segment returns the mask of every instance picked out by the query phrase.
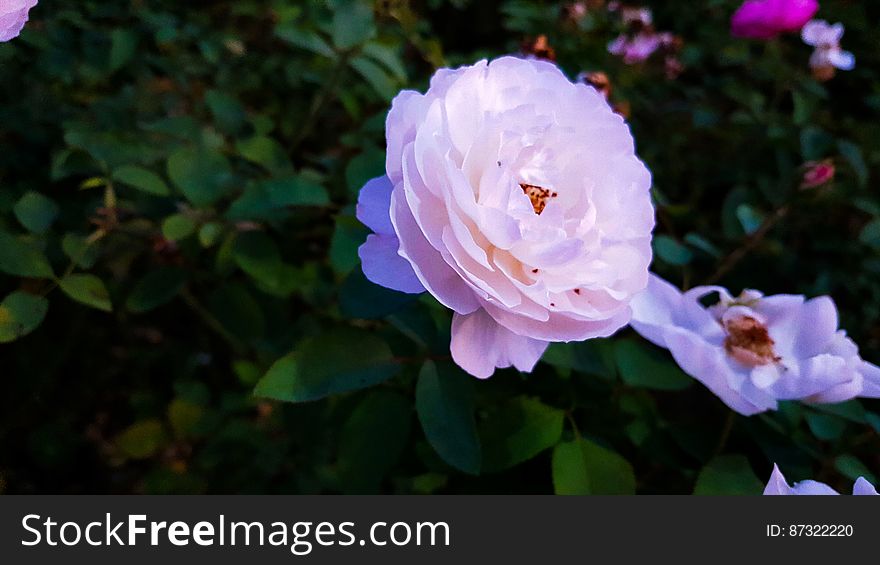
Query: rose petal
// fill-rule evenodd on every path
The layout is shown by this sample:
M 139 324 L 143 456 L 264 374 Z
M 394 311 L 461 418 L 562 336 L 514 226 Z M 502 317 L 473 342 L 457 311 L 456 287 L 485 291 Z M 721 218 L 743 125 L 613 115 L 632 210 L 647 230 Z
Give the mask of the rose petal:
M 404 293 L 414 294 L 423 293 L 425 289 L 415 274 L 410 263 L 398 254 L 399 242 L 395 235 L 371 234 L 358 250 L 362 265 L 362 269 L 367 279 L 381 286 Z
M 454 361 L 463 369 L 477 378 L 489 378 L 497 368 L 504 368 L 512 366 L 523 372 L 530 372 L 538 361 L 548 346 L 547 342 L 517 335 L 497 324 L 484 310 L 480 309 L 468 315 L 455 314 L 452 321 L 451 353 Z

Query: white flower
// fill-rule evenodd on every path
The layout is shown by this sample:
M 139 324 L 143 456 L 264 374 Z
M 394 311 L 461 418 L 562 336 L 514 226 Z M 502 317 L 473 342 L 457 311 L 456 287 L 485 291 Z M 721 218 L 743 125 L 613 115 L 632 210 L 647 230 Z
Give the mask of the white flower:
M 806 495 L 810 496 L 821 495 L 838 495 L 839 493 L 826 484 L 811 480 L 807 480 L 789 485 L 787 481 L 777 465 L 774 465 L 773 471 L 763 494 L 775 496 Z M 863 477 L 859 477 L 853 487 L 853 495 L 878 495 L 877 491 L 873 485 Z
M 810 65 L 818 79 L 827 80 L 834 76 L 835 69 L 844 70 L 852 70 L 855 66 L 855 58 L 853 54 L 842 49 L 840 45 L 840 41 L 844 33 L 844 26 L 840 22 L 832 25 L 823 20 L 812 20 L 806 24 L 802 30 L 802 38 L 805 43 L 816 48 L 810 59 Z
M 506 57 L 453 70 L 441 69 L 435 75 L 426 94 L 405 90 L 394 99 L 386 124 L 387 150 L 386 177 L 370 182 L 361 192 L 357 216 L 375 232 L 359 250 L 365 276 L 377 284 L 408 292 L 428 291 L 455 313 L 452 324 L 451 354 L 459 365 L 476 377 L 489 377 L 497 367 L 513 366 L 529 372 L 550 342 L 579 340 L 610 335 L 630 321 L 629 301 L 647 285 L 654 212 L 650 196 L 651 175 L 636 155 L 630 129 L 593 87 L 573 83 L 550 62 Z
M 880 368 L 861 359 L 857 347 L 838 326 L 837 308 L 829 297 L 820 297 L 809 300 L 797 295 L 766 296 L 754 290 L 747 290 L 734 299 L 726 289 L 715 286 L 697 287 L 683 294 L 669 283 L 652 275 L 646 291 L 632 301 L 633 315 L 632 327 L 652 343 L 670 350 L 675 360 L 686 373 L 700 381 L 734 410 L 745 415 L 776 409 L 778 400 L 801 400 L 817 403 L 841 402 L 859 396 L 880 398 Z M 707 309 L 700 300 L 713 294 L 719 295 L 720 301 Z

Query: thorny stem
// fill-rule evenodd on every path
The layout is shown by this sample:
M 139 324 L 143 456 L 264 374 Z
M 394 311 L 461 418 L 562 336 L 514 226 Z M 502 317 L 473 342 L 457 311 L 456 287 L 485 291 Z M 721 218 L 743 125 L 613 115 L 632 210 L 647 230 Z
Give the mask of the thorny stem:
M 790 206 L 786 204 L 777 209 L 772 215 L 765 219 L 758 229 L 745 240 L 742 245 L 729 254 L 723 259 L 715 273 L 708 278 L 704 284 L 708 285 L 716 283 L 720 280 L 732 270 L 750 253 L 759 246 L 768 234 L 776 225 L 780 221 L 787 215 L 790 210 Z

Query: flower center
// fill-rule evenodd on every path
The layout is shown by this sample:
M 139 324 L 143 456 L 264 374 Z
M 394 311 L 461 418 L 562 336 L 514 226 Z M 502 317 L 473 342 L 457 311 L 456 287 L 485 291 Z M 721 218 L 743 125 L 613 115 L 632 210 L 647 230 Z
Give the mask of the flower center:
M 539 186 L 522 183 L 520 185 L 523 191 L 529 198 L 536 214 L 540 215 L 545 208 L 549 199 L 558 197 L 558 193 L 552 192 L 548 189 Z
M 766 326 L 754 318 L 747 316 L 741 316 L 728 321 L 724 326 L 727 333 L 724 343 L 725 349 L 733 358 L 747 366 L 753 366 L 764 365 L 780 361 L 781 357 L 777 356 L 774 349 L 775 342 L 770 336 Z

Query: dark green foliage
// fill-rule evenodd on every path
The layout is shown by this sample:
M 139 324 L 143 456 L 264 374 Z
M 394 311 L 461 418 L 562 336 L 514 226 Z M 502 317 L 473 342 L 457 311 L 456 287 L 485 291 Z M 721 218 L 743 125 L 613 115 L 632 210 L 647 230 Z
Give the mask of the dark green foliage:
M 0 45 L 0 372 L 0 492 L 301 493 L 348 492 L 425 493 L 759 493 L 776 461 L 791 481 L 814 477 L 845 491 L 855 476 L 880 474 L 880 404 L 869 400 L 824 407 L 785 402 L 777 413 L 735 418 L 708 390 L 683 375 L 668 355 L 626 330 L 611 339 L 553 345 L 531 376 L 504 369 L 486 382 L 465 375 L 448 360 L 450 313 L 430 298 L 395 293 L 368 283 L 360 271 L 357 249 L 369 232 L 354 219 L 357 190 L 384 169 L 384 121 L 390 100 L 401 88 L 425 89 L 434 70 L 518 51 L 524 40 L 546 33 L 568 75 L 603 69 L 613 81 L 613 102 L 628 103 L 636 148 L 653 173 L 658 219 L 654 271 L 677 284 L 692 286 L 715 278 L 735 292 L 746 286 L 772 293 L 832 294 L 841 308 L 842 323 L 868 360 L 880 363 L 880 127 L 880 61 L 875 43 L 880 10 L 873 2 L 823 1 L 820 17 L 846 23 L 845 47 L 857 55 L 857 69 L 820 84 L 808 73 L 809 48 L 793 35 L 766 44 L 730 38 L 727 21 L 739 1 L 652 2 L 657 28 L 682 35 L 684 74 L 672 81 L 664 76 L 661 60 L 629 67 L 606 52 L 620 25 L 601 10 L 577 22 L 561 18 L 563 1 L 247 0 L 204 2 L 104 0 L 41 1 L 20 39 Z M 805 161 L 832 159 L 838 171 L 834 183 L 814 190 L 799 190 Z

